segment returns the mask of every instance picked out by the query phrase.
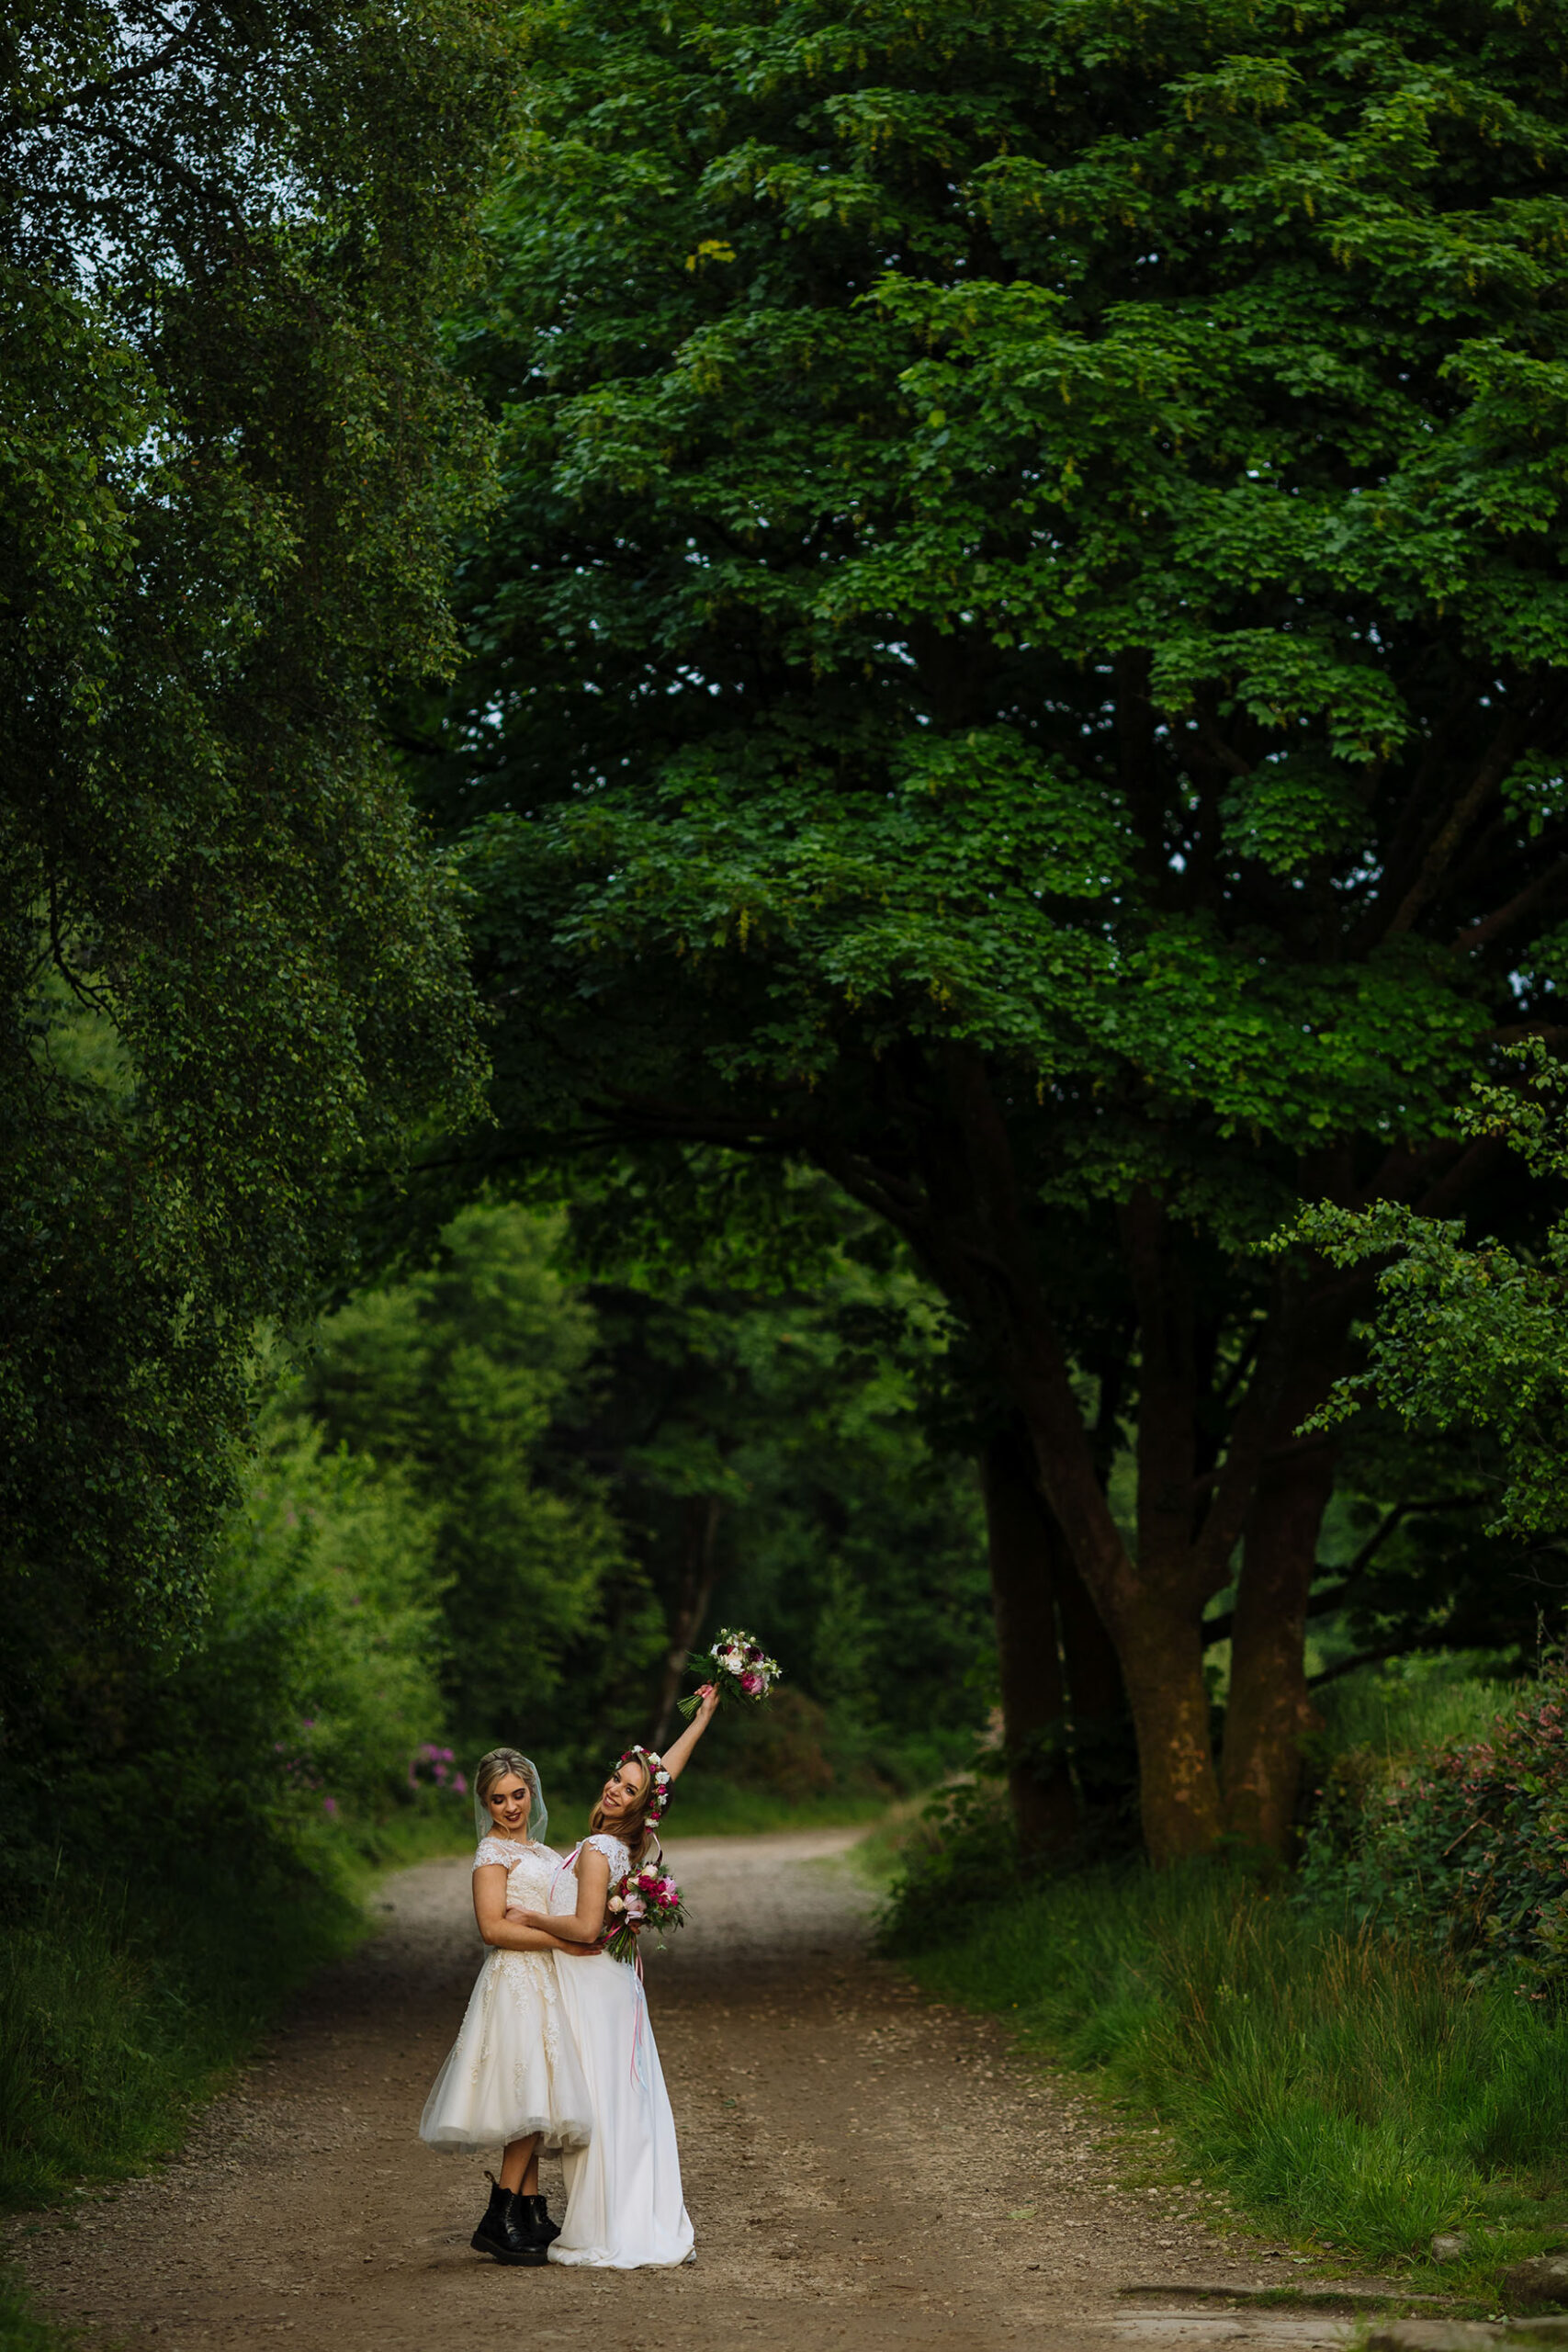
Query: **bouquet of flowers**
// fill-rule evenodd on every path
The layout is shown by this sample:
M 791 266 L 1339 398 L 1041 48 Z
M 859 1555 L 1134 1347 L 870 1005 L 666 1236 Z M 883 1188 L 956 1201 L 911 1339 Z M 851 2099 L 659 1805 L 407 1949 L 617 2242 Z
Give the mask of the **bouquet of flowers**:
M 725 1629 L 705 1655 L 693 1655 L 687 1663 L 700 1673 L 703 1681 L 716 1685 L 722 1702 L 736 1702 L 755 1706 L 766 1699 L 782 1672 L 777 1661 L 764 1653 L 752 1635 L 739 1629 Z M 694 1715 L 701 1700 L 695 1693 L 680 1702 L 680 1712 L 689 1720 Z
M 637 1962 L 638 1939 L 645 1930 L 651 1929 L 661 1947 L 665 1931 L 683 1925 L 685 1917 L 680 1888 L 661 1864 L 649 1865 L 621 1880 L 609 1893 L 606 1920 L 609 1935 L 605 1949 L 612 1957 L 632 1965 Z

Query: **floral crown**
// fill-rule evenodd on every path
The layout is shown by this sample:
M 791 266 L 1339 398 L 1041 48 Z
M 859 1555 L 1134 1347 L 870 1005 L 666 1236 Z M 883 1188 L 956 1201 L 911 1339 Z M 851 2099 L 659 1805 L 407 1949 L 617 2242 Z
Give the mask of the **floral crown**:
M 639 1744 L 629 1748 L 617 1758 L 618 1767 L 633 1760 L 641 1761 L 649 1776 L 649 1792 L 646 1816 L 650 1826 L 657 1826 L 662 1819 L 669 1804 L 672 1787 L 671 1777 L 657 1754 Z

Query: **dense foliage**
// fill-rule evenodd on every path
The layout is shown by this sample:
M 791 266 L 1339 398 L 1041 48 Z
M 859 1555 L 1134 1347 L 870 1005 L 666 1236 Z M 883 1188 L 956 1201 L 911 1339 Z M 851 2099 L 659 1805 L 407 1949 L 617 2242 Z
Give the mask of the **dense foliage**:
M 324 1323 L 296 1407 L 332 1445 L 395 1473 L 427 1516 L 444 1631 L 446 1710 L 455 1734 L 470 1747 L 519 1739 L 575 1782 L 600 1768 L 609 1741 L 668 1730 L 672 1697 L 690 1687 L 685 1654 L 730 1616 L 765 1623 L 789 1673 L 776 1724 L 747 1725 L 728 1738 L 728 1770 L 806 1795 L 860 1778 L 900 1784 L 932 1774 L 962 1753 L 985 1704 L 986 1587 L 973 1479 L 964 1462 L 930 1457 L 916 1405 L 915 1362 L 941 1349 L 942 1326 L 922 1286 L 839 1257 L 819 1261 L 814 1294 L 758 1292 L 631 1261 L 589 1285 L 564 1272 L 569 1240 L 560 1214 L 495 1202 L 470 1205 L 448 1224 L 429 1270 L 359 1295 Z
M 1427 1754 L 1380 1756 L 1375 1747 L 1352 1747 L 1334 1759 L 1309 1834 L 1301 1882 L 1304 1900 L 1346 1905 L 1355 1919 L 1452 1952 L 1469 1973 L 1516 1979 L 1523 1971 L 1533 1990 L 1561 1993 L 1568 1980 L 1568 1664 L 1559 1653 L 1497 1714 L 1482 1737 L 1443 1742 Z
M 551 1261 L 559 1222 L 531 1217 L 525 1210 L 473 1206 L 446 1227 L 435 1263 L 400 1284 L 363 1293 L 326 1321 L 307 1372 L 304 1404 L 328 1443 L 397 1470 L 419 1498 L 434 1529 L 434 1566 L 443 1611 L 446 1717 L 464 1736 L 538 1740 L 561 1695 L 567 1657 L 594 1645 L 626 1562 L 602 1482 L 572 1450 L 570 1432 L 584 1415 L 594 1318 Z M 630 1592 L 623 1600 L 634 1665 L 648 1652 L 650 1639 Z
M 488 435 L 439 358 L 439 320 L 469 266 L 484 159 L 507 106 L 502 54 L 484 0 L 159 8 L 39 6 L 11 23 L 0 59 L 6 147 L 0 206 L 0 1141 L 6 1199 L 0 1216 L 0 1572 L 22 1621 L 0 1687 L 6 1773 L 19 1771 L 62 1710 L 82 1737 L 114 1744 L 113 1666 L 88 1664 L 103 1639 L 155 1641 L 197 1617 L 210 1542 L 235 1498 L 258 1317 L 298 1317 L 343 1253 L 347 1168 L 390 1165 L 421 1122 L 471 1102 L 479 1064 L 450 884 L 389 765 L 376 712 L 390 681 L 435 674 L 450 656 L 446 543 L 485 495 Z
M 1459 1210 L 1494 1165 L 1454 1114 L 1488 1041 L 1555 1017 L 1564 859 L 1564 191 L 1568 113 L 1554 58 L 1562 8 L 1350 0 L 1009 0 L 979 9 L 730 1 L 704 12 L 551 0 L 529 12 L 530 123 L 495 213 L 496 278 L 464 329 L 466 364 L 504 427 L 506 507 L 466 578 L 468 656 L 455 697 L 426 729 L 426 796 L 465 843 L 485 987 L 497 1012 L 498 1125 L 472 1142 L 481 1172 L 555 1145 L 687 1143 L 810 1161 L 900 1231 L 974 1334 L 986 1375 L 1021 1416 L 1069 1555 L 1115 1638 L 1144 1753 L 1144 1822 L 1156 1851 L 1288 1840 L 1306 1702 L 1301 1634 L 1335 1450 L 1293 1437 L 1350 1361 L 1364 1276 L 1249 1253 L 1303 1198 Z M 1224 1764 L 1213 1770 L 1200 1627 L 1242 1545 Z M 1106 1495 L 1120 1426 L 1134 1423 L 1139 1460 L 1131 1537 Z
M 359 1930 L 353 1864 L 379 1849 L 380 1825 L 395 1819 L 440 1838 L 469 1826 L 468 1805 L 412 1768 L 442 1722 L 433 1529 L 400 1478 L 323 1452 L 316 1436 L 274 1412 L 209 1568 L 209 1600 L 199 1642 L 183 1648 L 104 1640 L 70 1661 L 74 1679 L 62 1713 L 41 1724 L 42 1787 L 13 1774 L 5 1826 L 6 1902 L 0 1912 L 0 2203 L 49 2201 L 86 2172 L 131 2170 L 177 2138 L 189 2099 L 243 2049 L 278 2000 Z
M 1538 1649 L 1543 1609 L 1551 1615 L 1562 1599 L 1564 1578 L 1561 1543 L 1549 1532 L 1528 1538 L 1505 1532 L 1495 1523 L 1510 1481 L 1511 1452 L 1492 1431 L 1404 1426 L 1396 1414 L 1363 1404 L 1346 1433 L 1320 1549 L 1320 1571 L 1309 1602 L 1308 1629 L 1320 1686 L 1366 1665 L 1421 1653 L 1483 1651 L 1531 1657 Z M 1221 1634 L 1226 1623 L 1217 1617 L 1210 1622 Z
M 13 1765 L 5 1835 L 8 1904 L 27 1905 L 57 1875 L 62 1856 L 96 1855 L 108 1883 L 152 1880 L 154 1900 L 175 1880 L 191 1886 L 303 1878 L 319 1864 L 331 1875 L 328 1832 L 339 1814 L 366 1831 L 404 1794 L 412 1753 L 442 1727 L 441 1642 L 433 1525 L 400 1476 L 322 1452 L 319 1437 L 274 1410 L 245 1478 L 243 1503 L 228 1521 L 208 1565 L 208 1603 L 198 1641 L 152 1643 L 104 1630 L 64 1661 L 61 1696 L 37 1721 L 35 1748 Z M 17 1611 L 11 1627 L 25 1641 L 29 1623 Z
M 1326 1203 L 1305 1213 L 1293 1229 L 1341 1264 L 1377 1263 L 1378 1307 L 1365 1371 L 1341 1383 L 1318 1418 L 1325 1426 L 1372 1398 L 1410 1429 L 1491 1436 L 1503 1470 L 1494 1495 L 1496 1527 L 1519 1539 L 1552 1539 L 1555 1587 L 1563 1586 L 1560 1540 L 1568 1522 L 1568 1358 L 1563 1348 L 1564 1306 L 1568 1302 L 1568 1221 L 1560 1209 L 1568 1158 L 1563 1106 L 1568 1070 L 1539 1040 L 1510 1053 L 1522 1083 L 1478 1085 L 1459 1115 L 1471 1136 L 1517 1151 L 1558 1213 L 1534 1247 L 1523 1250 L 1495 1235 L 1467 1248 L 1462 1225 L 1417 1219 L 1402 1204 L 1353 1212 Z

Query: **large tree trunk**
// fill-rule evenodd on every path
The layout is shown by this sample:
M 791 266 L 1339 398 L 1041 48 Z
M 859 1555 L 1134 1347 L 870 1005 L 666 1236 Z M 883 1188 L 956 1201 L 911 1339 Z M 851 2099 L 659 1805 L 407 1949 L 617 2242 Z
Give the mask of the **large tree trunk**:
M 1210 1700 L 1203 1672 L 1201 1626 L 1190 1609 L 1172 1605 L 1153 1591 L 1120 1624 L 1118 1646 L 1137 1738 L 1141 1820 L 1149 1858 L 1159 1865 L 1211 1851 L 1219 1840 L 1224 1820 L 1210 1729 Z
M 1187 1555 L 1134 1564 L 1099 1484 L 1066 1360 L 1043 1320 L 1026 1368 L 1015 1367 L 1011 1386 L 1025 1417 L 1043 1490 L 1115 1651 L 1137 1740 L 1141 1820 L 1150 1859 L 1161 1863 L 1211 1849 L 1222 1832 L 1222 1808 L 1209 1726 L 1209 1698 L 1202 1669 L 1201 1618 L 1213 1569 Z
M 1302 1622 L 1292 1598 L 1302 1585 L 1301 1547 L 1282 1549 L 1270 1534 L 1286 1505 L 1261 1494 L 1274 1464 L 1296 1458 L 1280 1442 L 1318 1399 L 1302 1393 L 1327 1353 L 1325 1328 L 1306 1316 L 1282 1268 L 1238 1401 L 1225 1401 L 1225 1440 L 1216 1461 L 1200 1434 L 1200 1398 L 1213 1400 L 1212 1370 L 1196 1343 L 1194 1282 L 1187 1230 L 1151 1186 L 1138 1186 L 1119 1213 L 1122 1256 L 1137 1318 L 1138 1537 L 1134 1558 L 1103 1492 L 1066 1349 L 1048 1305 L 1002 1106 L 980 1054 L 953 1045 L 942 1058 L 953 1119 L 923 1126 L 922 1177 L 930 1209 L 904 1227 L 986 1348 L 994 1374 L 1023 1418 L 1045 1499 L 1116 1650 L 1136 1734 L 1143 1828 L 1149 1857 L 1158 1864 L 1213 1850 L 1227 1827 L 1203 1668 L 1203 1610 L 1230 1579 L 1236 1550 L 1256 1526 L 1255 1567 L 1239 1657 L 1241 1710 L 1232 1756 L 1235 1810 L 1276 1851 L 1288 1835 L 1288 1748 L 1300 1730 Z M 887 1194 L 875 1204 L 901 1222 L 906 1211 Z M 1348 1314 L 1348 1294 L 1340 1283 L 1337 1313 Z M 1277 1564 L 1273 1586 L 1260 1564 Z
M 1301 1742 L 1314 1717 L 1305 1678 L 1305 1623 L 1322 1520 L 1332 1491 L 1337 1449 L 1330 1440 L 1292 1442 L 1289 1435 L 1324 1394 L 1325 1381 L 1315 1397 L 1292 1404 L 1281 1415 L 1281 1442 L 1278 1455 L 1264 1471 L 1247 1523 L 1232 1628 L 1232 1662 L 1222 1762 L 1226 1829 L 1242 1845 L 1274 1859 L 1288 1859 L 1299 1785 Z
M 995 1374 L 1022 1416 L 1046 1500 L 1117 1651 L 1137 1736 L 1142 1819 L 1150 1857 L 1158 1862 L 1208 1850 L 1221 1835 L 1221 1794 L 1211 1746 L 1200 1626 L 1207 1594 L 1225 1582 L 1224 1564 L 1242 1530 L 1229 1475 L 1213 1499 L 1202 1545 L 1190 1542 L 1192 1508 L 1190 1342 L 1182 1322 L 1190 1306 L 1173 1261 L 1159 1203 L 1143 1194 L 1137 1229 L 1147 1295 L 1137 1301 L 1144 1361 L 1144 1430 L 1159 1436 L 1159 1463 L 1140 1475 L 1141 1521 L 1146 1510 L 1156 1540 L 1134 1564 L 1101 1486 L 1067 1357 L 1043 1291 L 1035 1249 L 1019 1190 L 1007 1127 L 980 1056 L 953 1046 L 943 1058 L 957 1118 L 940 1140 L 927 1130 L 926 1183 L 953 1222 L 923 1224 L 918 1238 L 928 1264 L 987 1343 Z M 1149 1391 L 1149 1368 L 1156 1361 L 1174 1410 L 1174 1426 L 1158 1422 Z M 1185 1397 L 1170 1385 L 1186 1372 Z M 1212 1554 L 1222 1546 L 1217 1575 Z
M 1053 1569 L 1075 1776 L 1080 1804 L 1089 1814 L 1124 1804 L 1128 1792 L 1126 1762 L 1131 1735 L 1126 1689 L 1116 1650 L 1068 1547 L 1058 1530 Z
M 1040 1498 L 1027 1443 L 1010 1425 L 986 1442 L 982 1465 L 992 1599 L 999 1663 L 1004 1739 L 1014 1821 L 1025 1856 L 1047 1853 L 1069 1844 L 1077 1830 L 1077 1809 L 1063 1741 L 1066 1712 L 1055 1605 L 1055 1556 L 1061 1541 Z M 1049 1764 L 1040 1755 L 1042 1735 L 1058 1734 L 1056 1754 Z
M 682 1507 L 682 1574 L 671 1626 L 671 1639 L 665 1659 L 659 1699 L 649 1744 L 658 1753 L 668 1736 L 691 1646 L 709 1606 L 716 1568 L 716 1537 L 722 1507 L 716 1496 L 688 1497 Z

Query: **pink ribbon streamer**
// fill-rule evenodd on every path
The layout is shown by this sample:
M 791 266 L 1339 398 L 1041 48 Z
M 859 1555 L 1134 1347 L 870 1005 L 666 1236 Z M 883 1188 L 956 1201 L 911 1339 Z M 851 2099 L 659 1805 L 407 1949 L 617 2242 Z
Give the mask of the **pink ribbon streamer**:
M 634 1967 L 636 1981 L 636 2020 L 634 2030 L 630 2079 L 637 2086 L 646 2089 L 648 2086 L 646 2073 L 643 2064 L 643 2035 L 647 2007 L 644 1986 L 644 1974 L 639 1940 L 634 1943 Z

